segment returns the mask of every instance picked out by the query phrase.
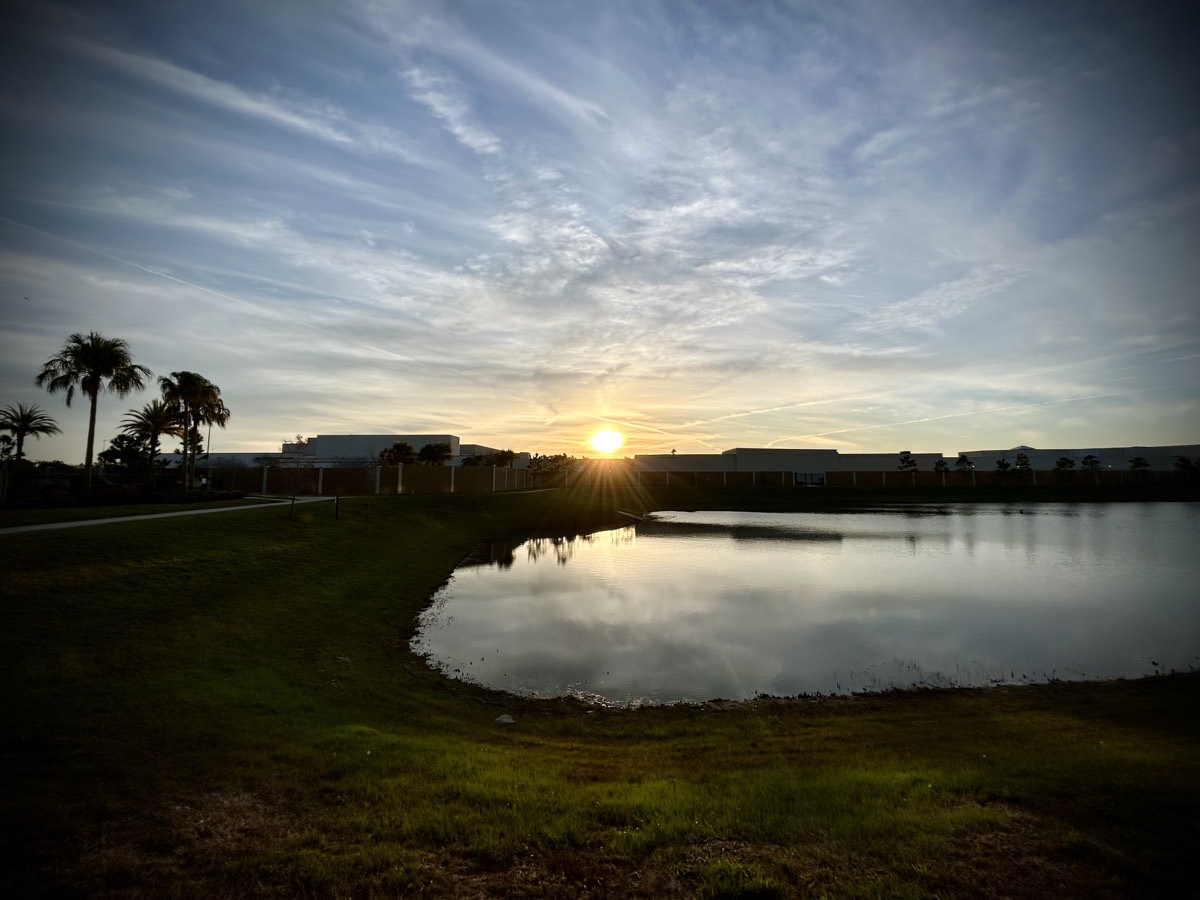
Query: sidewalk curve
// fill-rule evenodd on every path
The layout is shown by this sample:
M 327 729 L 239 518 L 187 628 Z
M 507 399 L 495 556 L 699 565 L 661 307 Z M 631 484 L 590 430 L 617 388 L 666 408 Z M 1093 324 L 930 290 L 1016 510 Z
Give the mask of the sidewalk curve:
M 120 523 L 130 521 L 141 521 L 181 516 L 211 514 L 279 506 L 292 501 L 284 499 L 249 505 L 187 510 L 142 515 L 120 516 L 105 518 L 0 528 L 0 536 L 19 533 Z M 296 499 L 295 503 L 299 504 L 334 500 L 334 497 L 305 497 Z

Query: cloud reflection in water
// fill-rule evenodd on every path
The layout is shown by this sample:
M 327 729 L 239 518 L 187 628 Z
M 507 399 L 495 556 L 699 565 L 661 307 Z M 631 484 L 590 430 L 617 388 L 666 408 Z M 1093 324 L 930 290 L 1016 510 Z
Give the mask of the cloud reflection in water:
M 665 513 L 647 523 L 581 537 L 481 547 L 474 566 L 460 569 L 424 617 L 414 648 L 447 673 L 513 692 L 557 695 L 578 691 L 625 703 L 873 690 L 914 684 L 979 685 L 998 681 L 1134 676 L 1152 673 L 1151 658 L 1165 667 L 1188 668 L 1200 663 L 1200 567 L 1188 543 L 1200 523 L 1200 508 L 1190 504 L 1114 505 L 1099 507 L 1041 506 L 1024 512 L 1002 505 L 836 514 Z

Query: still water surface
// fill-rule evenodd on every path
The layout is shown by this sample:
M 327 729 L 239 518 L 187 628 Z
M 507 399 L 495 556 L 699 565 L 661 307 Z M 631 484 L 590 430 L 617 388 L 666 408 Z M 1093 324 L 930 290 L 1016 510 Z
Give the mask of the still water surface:
M 550 696 L 577 694 L 621 705 L 873 690 L 916 685 L 943 686 L 1133 676 L 1200 666 L 1200 505 L 1193 504 L 927 506 L 852 513 L 661 512 L 652 521 L 582 537 L 483 547 L 489 562 L 461 567 L 423 615 L 413 648 L 446 674 L 516 693 Z

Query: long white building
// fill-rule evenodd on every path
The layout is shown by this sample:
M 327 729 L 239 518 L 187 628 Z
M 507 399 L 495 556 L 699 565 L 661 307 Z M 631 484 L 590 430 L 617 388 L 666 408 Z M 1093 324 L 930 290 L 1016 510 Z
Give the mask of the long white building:
M 634 456 L 634 468 L 649 472 L 794 472 L 799 480 L 816 480 L 802 477 L 834 472 L 898 471 L 902 452 L 877 454 L 843 454 L 835 449 L 769 448 L 736 448 L 717 454 L 652 454 Z M 1051 471 L 1062 456 L 1074 460 L 1077 468 L 1086 455 L 1096 456 L 1103 468 L 1128 469 L 1132 459 L 1139 457 L 1148 461 L 1150 470 L 1169 471 L 1174 469 L 1178 458 L 1185 457 L 1200 467 L 1200 445 L 1149 446 L 1108 448 L 1038 449 L 1027 447 L 996 450 L 974 450 L 948 456 L 938 453 L 911 453 L 919 471 L 932 471 L 940 459 L 953 469 L 959 455 L 965 455 L 977 469 L 995 470 L 998 459 L 1005 459 L 1013 465 L 1019 453 L 1026 453 L 1034 470 Z
M 446 434 L 374 435 L 319 435 L 308 439 L 301 449 L 294 443 L 284 443 L 281 450 L 284 456 L 298 456 L 307 462 L 328 467 L 340 465 L 351 466 L 368 464 L 384 450 L 399 442 L 409 443 L 418 454 L 425 445 L 438 443 L 449 445 L 451 457 L 460 457 L 461 446 L 459 436 Z
M 901 452 L 890 454 L 842 454 L 835 449 L 743 448 L 734 448 L 719 454 L 661 454 L 639 455 L 634 457 L 635 468 L 645 471 L 700 472 L 782 472 L 795 473 L 799 476 L 823 476 L 825 472 L 898 470 Z M 937 460 L 945 458 L 941 453 L 910 453 L 920 470 L 932 470 Z M 811 478 L 798 480 L 816 480 Z
M 213 453 L 210 458 L 201 453 L 201 464 L 216 467 L 260 467 L 298 462 L 316 468 L 349 468 L 373 465 L 381 452 L 399 442 L 409 443 L 418 454 L 426 444 L 440 443 L 449 446 L 451 456 L 448 465 L 460 465 L 469 458 L 498 452 L 497 448 L 474 444 L 463 444 L 458 436 L 449 434 L 323 435 L 319 434 L 301 444 L 285 441 L 279 451 L 257 452 Z M 518 453 L 513 465 L 517 468 L 525 468 L 530 458 L 529 453 Z M 161 454 L 160 458 L 169 461 L 179 458 L 173 454 Z

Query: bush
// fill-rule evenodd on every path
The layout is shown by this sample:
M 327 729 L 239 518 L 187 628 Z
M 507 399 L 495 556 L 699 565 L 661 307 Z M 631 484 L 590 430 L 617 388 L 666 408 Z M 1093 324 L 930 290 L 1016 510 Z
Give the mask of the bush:
M 93 501 L 92 505 L 124 505 L 146 500 L 137 485 L 110 485 L 94 491 Z

